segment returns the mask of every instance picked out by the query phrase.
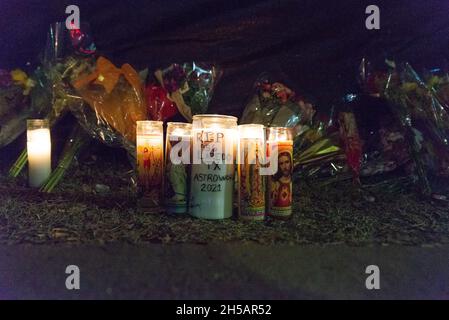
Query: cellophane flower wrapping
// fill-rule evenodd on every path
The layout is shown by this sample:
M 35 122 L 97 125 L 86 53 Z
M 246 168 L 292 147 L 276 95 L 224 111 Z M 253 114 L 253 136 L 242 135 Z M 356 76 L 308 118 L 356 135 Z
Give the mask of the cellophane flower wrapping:
M 26 119 L 35 114 L 29 106 L 30 102 L 29 92 L 33 86 L 33 82 L 24 71 L 17 69 L 12 71 L 0 69 L 0 148 L 7 145 L 16 139 L 24 130 L 24 126 Z
M 166 68 L 156 70 L 154 74 L 155 80 L 150 80 L 146 88 L 146 96 L 149 114 L 152 119 L 164 121 L 179 113 L 187 122 L 192 122 L 192 115 L 206 113 L 214 92 L 216 86 L 222 74 L 222 70 L 217 66 L 204 63 L 188 62 L 181 64 L 175 63 Z
M 87 24 L 82 24 L 80 29 L 71 30 L 67 30 L 64 22 L 58 22 L 50 25 L 47 35 L 47 40 L 41 65 L 35 71 L 32 77 L 34 85 L 31 91 L 31 108 L 41 114 L 46 115 L 52 125 L 74 106 L 78 106 L 84 103 L 76 93 L 70 82 L 92 69 L 95 61 L 94 57 L 96 50 L 95 45 L 89 32 L 89 28 Z
M 73 93 L 70 83 L 81 72 L 90 67 L 91 63 L 90 59 L 95 51 L 95 46 L 87 32 L 88 27 L 84 24 L 80 30 L 67 30 L 61 21 L 50 25 L 47 36 L 47 41 L 38 66 L 29 76 L 21 70 L 13 70 L 10 75 L 12 80 L 10 86 L 8 77 L 3 70 L 2 79 L 8 80 L 0 87 L 0 122 L 0 147 L 13 141 L 26 130 L 26 119 L 33 118 L 47 118 L 52 126 L 69 108 L 69 105 L 83 103 Z
M 373 71 L 365 61 L 360 77 L 364 94 L 375 100 L 370 109 L 365 107 L 371 105 L 364 103 L 365 108 L 361 107 L 353 112 L 358 116 L 357 125 L 362 132 L 363 148 L 363 160 L 361 175 L 373 175 L 393 171 L 399 168 L 403 168 L 402 173 L 412 178 L 415 183 L 424 194 L 430 194 L 435 191 L 432 182 L 437 177 L 447 177 L 449 172 L 449 151 L 448 147 L 449 117 L 447 102 L 448 83 L 447 75 L 436 75 L 429 71 L 425 72 L 426 77 L 421 77 L 411 65 L 407 63 L 398 66 L 392 61 L 387 61 L 387 69 L 382 71 Z M 362 119 L 371 119 L 368 123 Z
M 96 62 L 95 66 L 91 72 L 81 74 L 72 84 L 80 98 L 87 103 L 71 109 L 81 125 L 91 136 L 111 146 L 119 147 L 123 147 L 128 150 L 131 155 L 134 155 L 136 135 L 136 121 L 148 119 L 148 115 L 143 92 L 143 82 L 136 70 L 128 64 L 125 64 L 119 68 L 114 65 L 107 59 L 103 57 L 99 57 Z
M 291 128 L 294 135 L 294 157 L 295 175 L 310 178 L 323 175 L 334 174 L 341 169 L 342 151 L 338 143 L 338 134 L 334 125 L 335 123 L 332 114 L 328 115 L 317 113 L 313 105 L 283 83 L 270 81 L 269 76 L 262 76 L 255 82 L 254 91 L 247 104 L 240 119 L 240 124 L 247 124 L 251 123 L 262 124 L 267 127 L 273 127 L 278 126 Z

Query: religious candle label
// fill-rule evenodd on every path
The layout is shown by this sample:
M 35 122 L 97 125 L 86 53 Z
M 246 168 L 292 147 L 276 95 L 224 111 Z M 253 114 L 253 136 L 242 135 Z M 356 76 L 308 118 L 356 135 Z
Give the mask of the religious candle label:
M 194 145 L 199 146 L 198 150 L 203 156 L 200 164 L 194 162 L 192 165 L 191 181 L 190 213 L 194 216 L 207 219 L 222 219 L 231 217 L 233 209 L 232 204 L 234 184 L 234 152 L 233 147 L 226 146 L 226 129 L 221 132 L 198 132 L 194 136 L 196 140 Z M 208 161 L 204 159 L 204 155 L 208 155 L 214 159 L 221 159 L 221 161 Z M 225 163 L 226 158 L 231 163 Z M 219 146 L 218 150 L 213 148 Z
M 173 163 L 170 154 L 174 146 L 179 147 L 180 152 L 190 152 L 190 139 L 187 141 L 180 141 L 183 137 L 171 137 L 171 140 L 167 140 L 166 157 L 167 160 L 165 169 L 166 177 L 164 188 L 164 192 L 165 204 L 169 212 L 176 213 L 187 213 L 188 182 L 189 170 L 189 165 L 182 163 Z M 183 146 L 187 144 L 187 148 Z M 181 158 L 180 154 L 177 155 Z
M 277 142 L 278 148 L 278 169 L 276 173 L 268 177 L 269 203 L 268 208 L 268 212 L 271 216 L 283 218 L 291 217 L 292 211 L 292 178 L 293 160 L 292 162 L 293 145 L 292 141 L 281 141 Z M 268 144 L 267 152 L 269 152 L 270 148 Z
M 259 143 L 253 139 L 241 139 L 240 143 L 241 153 L 243 158 L 239 166 L 239 175 L 240 179 L 239 184 L 239 208 L 240 218 L 247 220 L 263 220 L 265 216 L 265 189 L 264 176 L 260 174 L 260 170 L 261 166 L 260 161 L 260 143 Z
M 159 205 L 161 199 L 163 176 L 163 154 L 162 141 L 156 138 L 150 138 L 137 136 L 137 155 L 138 177 L 138 181 L 139 195 L 149 201 L 148 205 Z

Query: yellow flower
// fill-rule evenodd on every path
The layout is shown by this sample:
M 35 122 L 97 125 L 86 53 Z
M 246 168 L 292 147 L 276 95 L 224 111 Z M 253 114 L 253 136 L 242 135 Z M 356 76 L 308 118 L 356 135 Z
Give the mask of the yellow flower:
M 428 84 L 430 87 L 434 87 L 438 85 L 442 82 L 442 79 L 440 77 L 436 76 L 433 76 L 429 79 Z
M 419 86 L 415 83 L 411 82 L 407 82 L 402 85 L 403 90 L 405 90 L 407 92 L 416 90 L 418 87 Z
M 28 77 L 25 72 L 19 69 L 14 69 L 16 70 L 11 71 L 11 76 L 13 80 L 16 84 L 20 84 L 24 86 L 25 86 L 27 81 Z
M 16 70 L 11 71 L 11 77 L 15 84 L 20 85 L 24 88 L 24 92 L 23 93 L 24 95 L 28 95 L 31 89 L 34 85 L 34 81 L 33 81 L 29 78 L 25 72 L 19 69 L 14 69 Z

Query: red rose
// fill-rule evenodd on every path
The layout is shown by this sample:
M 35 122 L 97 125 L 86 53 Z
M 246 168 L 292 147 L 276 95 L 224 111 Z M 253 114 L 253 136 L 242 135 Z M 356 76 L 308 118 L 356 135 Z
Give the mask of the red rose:
M 148 84 L 145 90 L 146 97 L 148 110 L 149 115 L 152 120 L 164 121 L 172 117 L 178 113 L 178 110 L 176 104 L 168 98 L 168 92 L 162 87 L 155 84 Z

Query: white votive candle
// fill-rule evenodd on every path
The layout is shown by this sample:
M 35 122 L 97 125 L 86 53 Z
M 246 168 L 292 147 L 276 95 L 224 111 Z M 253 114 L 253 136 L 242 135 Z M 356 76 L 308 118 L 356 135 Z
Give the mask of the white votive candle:
M 233 212 L 233 202 L 235 158 L 235 145 L 238 134 L 237 127 L 237 118 L 231 116 L 209 115 L 195 115 L 193 118 L 193 124 L 192 128 L 193 134 L 193 162 L 191 167 L 190 210 L 190 214 L 196 217 L 206 219 L 223 219 L 231 217 Z
M 27 146 L 28 162 L 29 182 L 29 186 L 35 188 L 42 186 L 44 182 L 48 179 L 51 173 L 51 139 L 50 135 L 49 124 L 47 120 L 35 119 L 27 120 Z

